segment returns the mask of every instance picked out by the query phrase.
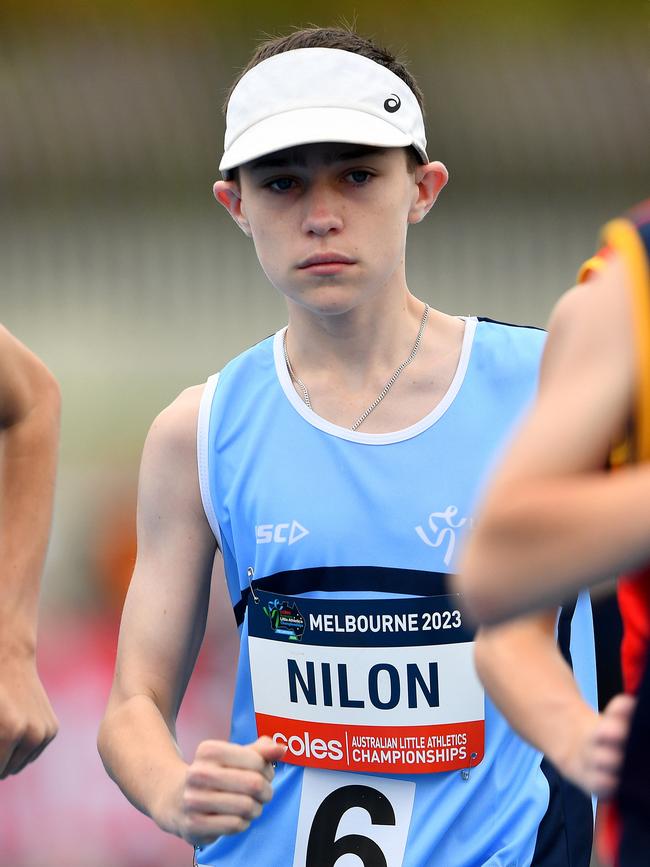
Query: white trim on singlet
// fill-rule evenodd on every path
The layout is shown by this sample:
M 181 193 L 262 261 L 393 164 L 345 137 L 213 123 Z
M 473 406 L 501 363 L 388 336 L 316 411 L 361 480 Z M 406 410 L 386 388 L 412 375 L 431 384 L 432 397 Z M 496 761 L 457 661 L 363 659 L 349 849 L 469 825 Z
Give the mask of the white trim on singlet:
M 209 461 L 209 432 L 212 404 L 219 377 L 219 372 L 209 377 L 205 385 L 201 399 L 197 425 L 197 463 L 201 498 L 206 517 L 213 532 L 219 549 L 223 551 L 221 533 L 210 490 Z
M 334 436 L 354 442 L 375 445 L 389 444 L 406 440 L 416 436 L 438 421 L 450 406 L 457 395 L 464 380 L 466 374 L 477 323 L 476 317 L 464 317 L 459 317 L 465 322 L 465 326 L 459 361 L 448 390 L 431 412 L 412 425 L 398 431 L 383 433 L 372 433 L 356 432 L 333 423 L 321 417 L 306 405 L 296 391 L 288 371 L 285 359 L 283 342 L 286 326 L 275 334 L 273 347 L 276 372 L 281 386 L 287 398 L 296 411 L 311 425 Z

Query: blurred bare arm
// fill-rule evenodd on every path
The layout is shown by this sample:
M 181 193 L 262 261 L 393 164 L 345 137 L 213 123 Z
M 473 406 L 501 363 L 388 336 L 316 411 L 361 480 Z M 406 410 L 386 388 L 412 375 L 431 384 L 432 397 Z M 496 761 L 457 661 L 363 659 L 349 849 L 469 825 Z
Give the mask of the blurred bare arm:
M 493 622 L 535 606 L 558 603 L 565 595 L 640 564 L 650 556 L 650 510 L 639 505 L 647 503 L 650 492 L 650 464 L 627 467 L 612 474 L 604 471 L 609 452 L 623 432 L 631 411 L 635 377 L 630 306 L 624 287 L 623 263 L 614 258 L 597 278 L 565 295 L 557 305 L 551 320 L 538 398 L 492 483 L 460 566 L 457 589 L 465 593 L 469 612 L 482 622 Z
M 56 380 L 42 362 L 4 328 L 0 327 L 0 778 L 17 773 L 38 755 L 56 735 L 57 721 L 38 676 L 35 659 L 39 589 L 51 524 L 56 471 L 60 412 L 60 395 Z
M 513 727 L 523 738 L 545 754 L 561 774 L 586 792 L 608 797 L 614 792 L 617 784 L 634 701 L 630 696 L 620 695 L 614 698 L 602 714 L 598 714 L 581 696 L 571 670 L 559 652 L 555 638 L 555 611 L 519 619 L 503 625 L 479 630 L 476 643 L 476 665 L 480 677 L 493 700 Z
M 247 747 L 216 740 L 203 741 L 191 763 L 181 757 L 175 738 L 176 717 L 203 638 L 210 592 L 210 578 L 216 546 L 201 503 L 196 462 L 196 426 L 202 387 L 186 390 L 152 425 L 143 453 L 138 498 L 138 556 L 122 617 L 114 684 L 97 743 L 106 769 L 132 803 L 155 820 L 160 827 L 193 843 L 206 843 L 222 834 L 244 830 L 271 796 L 272 762 L 285 752 L 266 738 Z

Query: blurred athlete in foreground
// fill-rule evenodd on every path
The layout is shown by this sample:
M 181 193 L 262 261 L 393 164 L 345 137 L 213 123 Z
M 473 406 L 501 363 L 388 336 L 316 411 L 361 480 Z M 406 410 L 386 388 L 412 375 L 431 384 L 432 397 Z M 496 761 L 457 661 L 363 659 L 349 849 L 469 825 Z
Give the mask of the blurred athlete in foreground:
M 478 620 L 489 623 L 557 601 L 587 585 L 602 582 L 619 573 L 641 568 L 640 572 L 619 582 L 618 591 L 624 626 L 622 656 L 625 691 L 636 693 L 646 674 L 627 750 L 618 800 L 623 818 L 621 864 L 647 864 L 650 857 L 650 686 L 647 660 L 650 643 L 650 572 L 643 568 L 650 560 L 650 200 L 604 228 L 605 248 L 588 265 L 585 282 L 561 298 L 551 318 L 538 398 L 493 481 L 463 559 L 457 585 L 466 596 L 468 608 Z M 571 777 L 585 788 L 611 795 L 616 788 L 634 700 L 629 694 L 614 698 L 596 724 L 587 718 L 574 745 L 574 755 L 583 757 L 583 774 Z
M 40 754 L 57 733 L 57 722 L 35 667 L 38 597 L 52 515 L 58 443 L 60 400 L 57 383 L 42 362 L 0 325 L 0 778 L 17 773 Z
M 470 526 L 478 484 L 496 448 L 534 391 L 544 335 L 538 330 L 444 314 L 415 297 L 406 285 L 406 231 L 424 219 L 448 179 L 444 165 L 428 159 L 419 88 L 401 62 L 358 35 L 340 30 L 312 29 L 262 44 L 229 96 L 225 153 L 214 195 L 252 241 L 262 268 L 288 304 L 289 325 L 230 362 L 217 377 L 182 394 L 154 423 L 144 450 L 140 483 L 138 560 L 123 615 L 114 688 L 99 739 L 104 763 L 130 799 L 161 826 L 195 844 L 198 865 L 329 867 L 354 854 L 363 864 L 396 867 L 507 865 L 589 865 L 593 820 L 590 799 L 563 784 L 542 754 L 522 741 L 483 693 L 472 662 L 473 637 L 445 583 L 455 567 L 456 542 Z M 174 743 L 175 717 L 200 644 L 217 544 L 223 556 L 228 588 L 242 638 L 230 744 L 207 739 L 187 762 Z M 555 640 L 556 611 L 529 619 L 514 640 L 496 641 L 494 678 L 503 684 L 507 712 L 543 728 L 548 709 L 563 700 L 567 715 L 587 705 Z M 562 611 L 559 642 L 587 696 L 593 698 L 593 650 L 588 599 Z M 549 750 L 562 745 L 544 733 Z

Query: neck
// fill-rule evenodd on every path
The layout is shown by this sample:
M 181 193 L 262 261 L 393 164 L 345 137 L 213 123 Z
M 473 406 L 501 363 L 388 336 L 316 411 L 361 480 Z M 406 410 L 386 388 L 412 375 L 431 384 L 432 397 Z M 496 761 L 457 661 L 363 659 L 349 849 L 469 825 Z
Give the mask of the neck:
M 338 315 L 316 314 L 292 303 L 285 345 L 294 386 L 302 399 L 309 403 L 316 414 L 338 425 L 355 429 L 361 423 L 365 433 L 381 433 L 402 429 L 424 417 L 438 402 L 446 392 L 457 368 L 464 332 L 462 320 L 430 309 L 417 352 L 408 365 L 403 364 L 412 354 L 423 319 L 425 304 L 406 291 L 398 303 L 392 303 L 384 298 Z
M 287 333 L 287 348 L 294 367 L 306 375 L 352 376 L 362 378 L 376 368 L 395 366 L 410 352 L 417 333 L 424 310 L 424 304 L 406 290 L 397 298 L 379 298 L 340 314 L 318 314 L 292 303 L 289 304 L 289 325 Z

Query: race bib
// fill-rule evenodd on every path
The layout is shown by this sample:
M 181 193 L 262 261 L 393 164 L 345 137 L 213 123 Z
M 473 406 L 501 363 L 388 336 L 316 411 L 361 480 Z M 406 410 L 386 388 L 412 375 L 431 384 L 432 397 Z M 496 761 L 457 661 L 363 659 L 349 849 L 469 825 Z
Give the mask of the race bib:
M 316 768 L 397 774 L 439 772 L 474 767 L 484 755 L 484 693 L 473 664 L 473 634 L 463 623 L 456 596 L 446 596 L 368 600 L 330 600 L 280 596 L 256 590 L 248 602 L 249 651 L 254 707 L 259 735 L 267 735 L 288 747 L 284 762 Z

